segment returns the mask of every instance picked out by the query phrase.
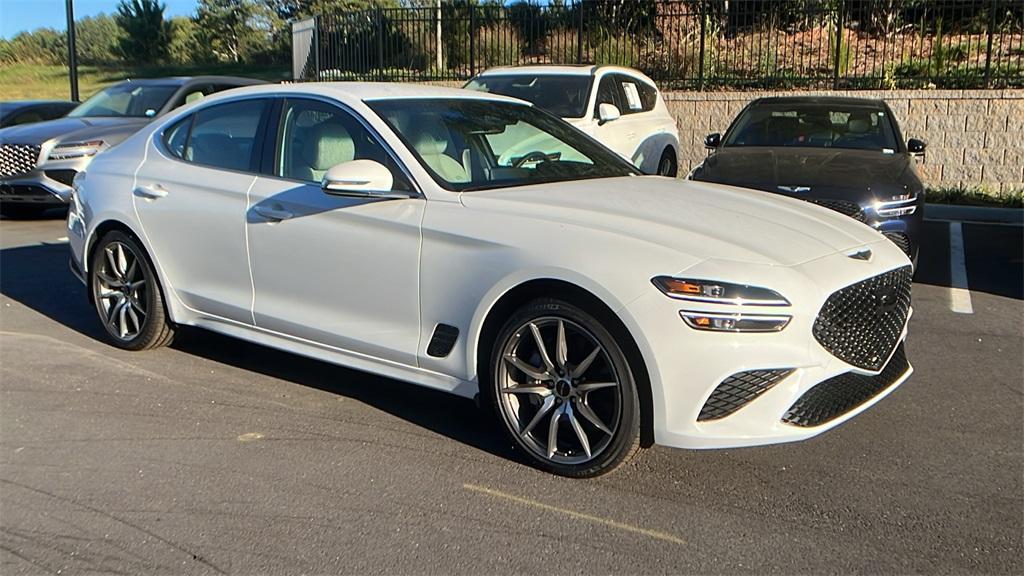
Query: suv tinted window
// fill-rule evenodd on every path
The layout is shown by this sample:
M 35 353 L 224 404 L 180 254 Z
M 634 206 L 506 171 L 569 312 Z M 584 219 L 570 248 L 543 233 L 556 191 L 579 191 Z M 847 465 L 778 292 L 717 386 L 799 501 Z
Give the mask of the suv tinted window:
M 594 117 L 599 118 L 599 108 L 600 104 L 606 103 L 614 105 L 619 109 L 621 113 L 626 113 L 623 109 L 623 98 L 620 93 L 621 89 L 618 86 L 614 75 L 609 74 L 603 77 L 599 85 L 594 110 Z
M 224 169 L 247 171 L 252 169 L 256 135 L 267 109 L 269 100 L 264 99 L 234 102 L 208 107 L 196 113 L 191 132 L 184 150 L 184 159 L 188 161 Z

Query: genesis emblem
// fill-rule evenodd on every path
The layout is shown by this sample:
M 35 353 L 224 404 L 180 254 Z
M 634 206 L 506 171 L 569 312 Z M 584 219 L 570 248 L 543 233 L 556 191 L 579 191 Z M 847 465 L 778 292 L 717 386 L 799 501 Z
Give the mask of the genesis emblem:
M 897 303 L 897 298 L 896 289 L 892 286 L 881 286 L 875 292 L 876 305 L 875 312 L 877 316 L 882 316 L 894 310 Z
M 863 249 L 856 252 L 848 253 L 847 255 L 849 258 L 861 260 L 865 261 L 869 261 L 872 256 L 872 251 L 869 249 Z
M 811 188 L 806 186 L 783 186 L 779 185 L 781 186 L 777 186 L 778 189 L 785 192 L 796 193 L 802 193 L 811 191 Z

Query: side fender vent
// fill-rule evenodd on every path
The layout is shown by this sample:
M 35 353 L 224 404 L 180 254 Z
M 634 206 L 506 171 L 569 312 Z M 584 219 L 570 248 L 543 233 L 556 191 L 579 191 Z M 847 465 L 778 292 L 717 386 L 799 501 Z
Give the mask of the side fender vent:
M 441 323 L 436 326 L 427 348 L 427 355 L 440 358 L 447 357 L 453 348 L 457 340 L 459 331 L 457 327 Z

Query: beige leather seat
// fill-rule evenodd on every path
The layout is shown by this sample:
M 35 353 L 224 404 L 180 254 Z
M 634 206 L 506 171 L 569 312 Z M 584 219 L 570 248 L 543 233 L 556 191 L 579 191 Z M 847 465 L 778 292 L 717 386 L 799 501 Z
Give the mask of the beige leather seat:
M 291 171 L 290 177 L 309 181 L 320 182 L 328 169 L 338 164 L 355 160 L 355 148 L 354 141 L 345 127 L 338 122 L 326 122 L 322 124 L 302 129 L 299 139 L 302 143 L 300 152 Z
M 452 183 L 462 183 L 469 182 L 470 178 L 466 169 L 459 161 L 445 153 L 450 141 L 448 130 L 435 122 L 428 124 L 420 123 L 416 126 L 412 141 L 412 145 L 428 166 L 445 180 Z

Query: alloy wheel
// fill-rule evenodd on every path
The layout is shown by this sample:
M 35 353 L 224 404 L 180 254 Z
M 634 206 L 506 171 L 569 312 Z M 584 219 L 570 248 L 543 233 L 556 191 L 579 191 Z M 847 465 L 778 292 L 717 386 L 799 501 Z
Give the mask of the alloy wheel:
M 503 346 L 497 368 L 498 405 L 507 424 L 523 445 L 541 459 L 559 464 L 577 465 L 589 462 L 603 453 L 615 437 L 622 418 L 622 381 L 605 349 L 595 336 L 582 326 L 566 318 L 546 316 L 525 322 L 514 331 Z
M 111 335 L 123 341 L 131 340 L 140 334 L 143 329 L 148 313 L 147 279 L 137 254 L 127 245 L 117 240 L 103 246 L 103 257 L 95 272 L 95 297 L 97 308 L 106 328 Z

